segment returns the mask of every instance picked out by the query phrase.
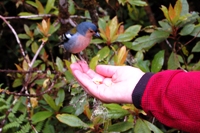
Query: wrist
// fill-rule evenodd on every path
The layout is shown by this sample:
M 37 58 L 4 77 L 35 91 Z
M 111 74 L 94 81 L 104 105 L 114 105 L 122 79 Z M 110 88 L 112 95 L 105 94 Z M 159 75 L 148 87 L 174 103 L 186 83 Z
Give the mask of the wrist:
M 154 74 L 149 72 L 147 73 L 146 73 L 141 77 L 139 81 L 136 85 L 132 93 L 132 102 L 136 108 L 141 109 L 142 109 L 141 104 L 142 97 L 144 92 L 146 88 L 146 86 L 149 80 Z

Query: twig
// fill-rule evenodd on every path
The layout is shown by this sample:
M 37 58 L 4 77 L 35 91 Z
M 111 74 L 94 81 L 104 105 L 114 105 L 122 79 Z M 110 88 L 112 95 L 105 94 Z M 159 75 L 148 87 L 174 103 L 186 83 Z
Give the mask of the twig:
M 168 40 L 167 39 L 165 40 L 169 47 L 172 49 L 172 46 Z
M 62 24 L 66 24 L 69 23 L 74 27 L 76 27 L 77 23 L 76 25 L 74 21 L 73 23 L 73 20 L 70 18 L 66 19 L 60 19 L 60 21 Z
M 45 44 L 45 42 L 43 41 L 36 53 L 31 62 L 29 66 L 29 70 L 31 70 L 34 63 L 41 50 Z
M 25 89 L 25 93 L 27 96 L 27 103 L 28 101 L 27 106 L 28 120 L 32 128 L 35 129 L 32 127 L 34 127 L 32 123 L 31 116 L 31 107 L 32 109 L 30 95 L 28 89 L 28 84 L 31 79 L 32 75 L 32 73 L 27 73 L 25 77 L 25 85 L 23 87 L 21 91 L 24 91 Z M 41 50 L 45 44 L 45 43 L 43 40 L 42 43 L 38 49 L 31 62 L 29 66 L 28 72 L 30 70 L 32 70 L 33 65 Z
M 4 93 L 13 95 L 17 96 L 10 107 L 10 109 L 4 114 L 6 114 L 5 118 L 1 121 L 0 126 L 0 133 L 2 132 L 2 129 L 5 123 L 8 116 L 12 110 L 12 108 L 13 108 L 15 104 L 18 100 L 20 97 L 21 96 L 36 97 L 38 97 L 44 95 L 46 93 L 51 91 L 55 84 L 57 79 L 58 79 L 59 75 L 58 73 L 54 78 L 52 82 L 51 81 L 51 85 L 48 87 L 48 89 L 43 92 L 39 94 L 28 94 L 30 95 L 20 93 L 10 92 L 8 90 L 0 89 L 0 93 Z M 34 126 L 32 125 L 31 126 L 34 130 Z
M 5 70 L 0 69 L 0 72 L 5 73 L 47 73 L 47 71 L 37 70 L 31 70 L 27 71 L 21 70 L 17 70 L 3 69 Z M 56 74 L 56 71 L 51 71 L 51 73 Z
M 48 88 L 48 89 L 40 93 L 36 94 L 26 94 L 20 93 L 12 92 L 8 91 L 10 90 L 0 89 L 0 93 L 5 93 L 9 95 L 21 96 L 32 97 L 39 97 L 51 91 L 56 82 L 57 78 L 58 80 L 59 74 L 57 74 L 54 78 L 52 82 L 51 83 L 51 84 Z
M 87 19 L 91 20 L 92 19 L 87 17 L 75 15 L 71 15 L 70 18 L 78 18 Z
M 151 24 L 156 25 L 157 25 L 157 23 L 153 14 L 151 8 L 148 3 L 148 0 L 145 0 L 145 1 L 147 4 L 147 6 L 144 6 L 144 8 L 146 12 L 151 23 Z
M 12 26 L 8 23 L 4 17 L 0 15 L 0 17 L 9 27 L 15 36 L 17 43 L 19 44 L 21 53 L 28 64 L 30 64 L 29 60 L 26 58 L 26 55 L 24 51 L 21 43 L 18 37 L 16 32 Z
M 188 45 L 190 43 L 196 38 L 197 38 L 198 34 L 199 36 L 200 31 L 198 31 L 196 35 L 190 40 L 184 44 L 184 46 Z M 177 52 L 183 48 L 181 46 L 177 51 Z
M 22 16 L 15 16 L 3 17 L 8 20 L 11 19 L 27 19 L 41 17 L 51 17 L 54 15 L 50 14 L 39 14 L 37 15 Z

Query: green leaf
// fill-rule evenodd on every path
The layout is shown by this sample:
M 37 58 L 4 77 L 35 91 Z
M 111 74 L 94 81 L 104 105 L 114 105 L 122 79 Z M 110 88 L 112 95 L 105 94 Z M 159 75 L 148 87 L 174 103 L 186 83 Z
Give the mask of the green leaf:
M 25 2 L 34 7 L 37 8 L 37 4 L 36 3 L 32 1 L 26 0 Z
M 150 129 L 148 127 L 144 121 L 142 119 L 138 118 L 136 122 L 136 124 L 134 128 L 134 133 L 151 133 Z
M 71 114 L 75 112 L 75 110 L 73 106 L 64 106 L 61 110 L 60 112 L 63 113 L 70 113 Z
M 193 24 L 187 24 L 189 25 L 185 25 L 182 30 L 181 30 L 179 34 L 183 36 L 188 35 L 191 33 L 192 33 L 192 32 L 194 29 L 195 25 Z
M 179 18 L 182 10 L 182 5 L 181 0 L 177 0 L 174 7 L 175 12 L 177 20 Z
M 47 103 L 48 103 L 50 107 L 56 111 L 58 111 L 60 107 L 61 106 L 57 106 L 54 101 L 52 97 L 47 94 L 44 94 L 43 97 Z
M 193 46 L 192 52 L 200 52 L 200 41 L 198 41 L 194 47 Z
M 33 53 L 36 53 L 38 49 L 38 44 L 35 42 L 33 42 L 31 46 L 31 49 Z
M 37 7 L 38 13 L 41 14 L 45 14 L 45 12 L 43 11 L 45 11 L 43 6 L 39 0 L 35 0 Z
M 33 65 L 33 68 L 38 66 L 38 65 L 42 63 L 42 61 L 40 60 L 36 60 Z
M 24 25 L 24 29 L 27 35 L 31 37 L 31 32 L 29 28 L 25 23 Z
M 128 2 L 133 6 L 147 6 L 147 3 L 145 1 L 139 0 L 129 0 Z
M 56 59 L 56 64 L 58 68 L 58 69 L 60 72 L 64 72 L 64 68 L 62 60 L 58 57 Z
M 109 55 L 110 51 L 109 47 L 107 46 L 104 47 L 100 50 L 99 50 L 97 54 L 98 56 L 98 58 L 100 61 L 104 59 Z
M 165 51 L 163 50 L 161 51 L 159 51 L 154 57 L 153 62 L 152 60 L 151 72 L 154 72 L 155 73 L 160 71 L 164 63 L 164 55 Z
M 119 4 L 122 4 L 124 6 L 126 4 L 126 0 L 118 0 Z
M 144 59 L 144 55 L 142 51 L 138 51 L 135 56 L 136 61 L 143 60 Z
M 188 56 L 189 52 L 186 47 L 186 46 L 183 45 L 181 49 L 184 55 Z
M 72 80 L 74 80 L 74 78 L 73 74 L 69 71 L 65 71 L 64 75 L 65 73 L 65 77 L 68 83 L 69 81 L 71 83 Z
M 99 30 L 100 29 L 104 30 L 106 27 L 106 20 L 105 20 L 101 18 L 99 18 L 98 23 Z
M 52 116 L 54 114 L 52 112 L 46 111 L 39 111 L 41 112 L 37 112 L 37 113 L 33 115 L 31 119 L 34 124 L 39 122 L 42 121 L 43 121 L 48 118 Z
M 120 25 L 118 22 L 118 19 L 116 15 L 113 19 L 112 17 L 112 20 L 110 20 L 109 25 L 110 33 L 109 31 L 110 34 L 110 38 L 112 43 L 115 39 L 115 37 L 114 37 L 118 31 L 118 29 Z M 114 39 L 113 41 L 111 40 Z
M 197 63 L 193 65 L 193 70 L 196 71 L 194 70 L 199 71 L 200 69 L 200 61 L 197 62 Z
M 108 126 L 108 131 L 111 132 L 123 132 L 128 130 L 132 128 L 133 128 L 133 123 L 131 122 L 125 121 L 127 122 L 119 122 L 115 124 Z
M 57 96 L 57 99 L 56 97 L 55 102 L 57 106 L 62 106 L 59 104 L 63 104 L 62 103 L 65 99 L 65 91 L 63 89 L 59 89 Z
M 145 50 L 143 49 L 148 50 L 149 49 L 156 43 L 154 39 L 150 39 L 150 36 L 141 36 L 143 37 L 139 37 L 132 43 L 126 42 L 122 43 L 127 47 L 133 50 L 138 51 Z
M 18 79 L 15 79 L 12 85 L 13 88 L 15 88 L 22 85 L 22 79 L 16 78 Z
M 153 130 L 153 133 L 163 133 L 160 129 L 148 121 L 144 120 L 143 121 L 148 127 L 152 132 Z
M 148 60 L 142 61 L 144 60 L 139 60 L 136 65 L 137 66 L 144 72 L 150 72 L 149 65 L 150 67 L 150 61 Z
M 184 61 L 182 57 L 183 56 L 178 55 L 178 59 L 180 63 L 184 63 Z
M 172 31 L 172 27 L 170 26 L 168 21 L 164 20 L 160 21 L 158 21 L 159 25 L 161 26 L 164 31 L 171 33 Z
M 49 34 L 53 34 L 54 32 L 58 31 L 59 27 L 60 29 L 60 24 L 55 24 L 55 21 L 54 23 L 50 25 Z M 55 27 L 55 25 L 56 25 L 56 26 Z
M 57 114 L 56 117 L 59 121 L 65 124 L 66 124 L 71 127 L 84 127 L 88 128 L 90 126 L 88 125 L 82 121 L 77 116 L 68 114 Z
M 85 10 L 84 15 L 88 20 L 91 20 L 91 18 L 90 14 L 88 10 Z
M 72 0 L 68 0 L 68 5 L 69 3 L 68 10 L 68 11 L 70 14 L 71 15 L 75 14 L 76 11 L 75 8 L 74 2 Z
M 69 61 L 64 59 L 65 64 L 68 70 L 68 72 L 69 70 L 71 74 L 72 72 L 72 71 L 70 67 L 71 64 L 73 64 Z
M 99 55 L 96 55 L 96 56 L 92 58 L 89 64 L 89 66 L 92 70 L 96 70 L 95 69 L 98 63 L 99 57 Z
M 33 42 L 30 38 L 26 43 L 26 47 L 29 47 L 32 43 Z
M 150 35 L 150 39 L 154 39 L 156 43 L 159 43 L 163 41 L 169 37 L 170 33 L 162 30 L 156 30 Z
M 194 54 L 190 54 L 188 58 L 187 59 L 187 63 L 190 63 L 193 58 L 194 58 Z
M 199 24 L 195 26 L 194 29 L 190 35 L 192 36 L 199 37 L 200 37 L 200 24 Z
M 179 22 L 177 23 L 177 27 L 182 27 L 188 24 L 192 24 L 196 22 L 199 17 L 198 13 L 196 12 L 193 12 L 186 14 L 183 16 L 179 17 Z
M 71 63 L 76 63 L 78 59 L 74 54 L 71 54 Z
M 159 30 L 155 30 L 150 36 L 146 36 L 138 37 L 132 44 L 132 45 L 129 43 L 122 43 L 125 45 L 129 48 L 136 51 L 144 50 L 148 50 L 157 43 L 159 43 L 169 37 L 169 33 L 165 31 Z
M 43 85 L 43 84 L 45 80 L 46 79 L 38 79 L 33 82 L 38 85 Z
M 129 114 L 129 112 L 121 107 L 119 104 L 104 104 L 102 105 L 108 109 L 108 118 L 115 119 L 121 118 L 122 117 L 128 114 Z
M 189 13 L 189 5 L 187 1 L 188 0 L 181 0 L 182 5 L 182 9 L 180 17 L 181 16 Z
M 18 37 L 21 39 L 30 39 L 30 37 L 26 34 L 18 34 Z
M 105 40 L 99 39 L 92 39 L 91 42 L 93 44 L 98 44 L 105 43 Z
M 166 7 L 162 5 L 160 9 L 163 11 L 165 17 L 169 22 L 170 20 L 169 13 L 167 8 Z
M 178 55 L 176 53 L 172 52 L 168 60 L 168 69 L 178 69 L 176 68 L 180 67 L 179 58 L 178 60 Z
M 140 32 L 141 26 L 142 25 L 136 25 L 132 26 L 127 29 L 126 29 L 124 33 L 119 35 L 117 39 L 118 42 L 126 42 L 132 40 L 136 35 L 137 37 L 139 30 Z
M 54 9 L 55 0 L 48 0 L 46 5 L 45 8 L 45 12 L 48 14 L 53 7 Z

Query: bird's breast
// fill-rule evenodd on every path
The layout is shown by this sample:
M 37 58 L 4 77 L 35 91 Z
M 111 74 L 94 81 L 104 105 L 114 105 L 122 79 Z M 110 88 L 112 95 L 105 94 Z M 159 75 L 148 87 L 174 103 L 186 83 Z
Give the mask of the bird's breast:
M 68 45 L 70 45 L 68 49 L 69 52 L 74 53 L 78 53 L 82 51 L 90 44 L 91 38 L 86 37 L 82 35 L 77 35 L 79 36 L 70 39 L 70 42 L 72 40 L 71 44 Z

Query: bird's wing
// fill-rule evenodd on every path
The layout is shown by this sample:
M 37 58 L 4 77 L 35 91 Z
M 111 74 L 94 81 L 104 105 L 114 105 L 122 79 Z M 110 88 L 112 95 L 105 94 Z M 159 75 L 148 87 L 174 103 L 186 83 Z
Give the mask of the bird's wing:
M 68 42 L 71 37 L 76 33 L 76 28 L 72 28 L 72 29 L 62 35 L 62 38 L 63 42 Z

